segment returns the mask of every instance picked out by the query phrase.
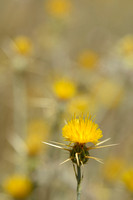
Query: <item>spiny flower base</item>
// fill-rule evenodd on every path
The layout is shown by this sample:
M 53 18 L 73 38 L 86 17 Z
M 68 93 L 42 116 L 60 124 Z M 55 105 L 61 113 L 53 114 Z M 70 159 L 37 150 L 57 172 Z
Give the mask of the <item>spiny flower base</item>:
M 89 156 L 89 152 L 86 146 L 84 145 L 86 144 L 82 144 L 76 143 L 73 147 L 71 151 L 70 152 L 70 157 L 73 163 L 79 164 L 80 165 L 85 164 L 88 160 L 89 158 L 86 157 Z

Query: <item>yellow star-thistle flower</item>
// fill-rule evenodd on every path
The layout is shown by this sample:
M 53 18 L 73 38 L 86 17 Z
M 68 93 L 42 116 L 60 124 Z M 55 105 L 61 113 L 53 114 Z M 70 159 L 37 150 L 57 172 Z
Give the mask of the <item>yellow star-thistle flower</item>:
M 32 184 L 29 178 L 23 175 L 17 174 L 15 174 L 11 176 L 5 180 L 3 186 L 6 192 L 10 194 L 10 195 L 16 199 L 24 199 L 31 193 L 33 185 Z
M 55 94 L 58 98 L 62 100 L 66 100 L 71 98 L 75 95 L 76 91 L 76 87 L 74 83 L 69 80 L 65 79 L 61 79 L 63 80 L 59 80 L 55 82 L 53 86 L 53 90 Z
M 79 56 L 78 60 L 80 65 L 85 68 L 92 69 L 96 67 L 98 63 L 99 59 L 99 58 L 98 54 L 93 51 L 89 50 L 85 50 L 87 51 L 83 51 Z
M 119 180 L 119 179 L 121 176 L 122 172 L 124 168 L 124 162 L 121 158 L 117 157 L 112 157 L 110 158 L 106 161 L 104 166 L 103 169 L 103 175 L 106 181 L 107 180 L 108 182 L 112 182 L 112 183 L 118 180 Z
M 119 52 L 123 54 L 124 55 L 128 55 L 133 53 L 133 35 L 127 35 L 121 39 L 119 43 L 118 48 Z
M 106 139 L 102 141 L 97 141 L 103 136 L 101 130 L 99 127 L 91 117 L 92 116 L 87 115 L 84 119 L 83 116 L 84 115 L 77 117 L 74 114 L 74 118 L 65 125 L 62 130 L 63 137 L 68 141 L 71 143 L 67 145 L 65 144 L 53 141 L 49 142 L 42 142 L 45 144 L 61 149 L 65 150 L 70 152 L 70 158 L 61 163 L 62 164 L 70 160 L 75 164 L 76 164 L 79 166 L 83 165 L 83 164 L 87 163 L 88 159 L 93 159 L 101 163 L 103 163 L 101 159 L 91 156 L 90 155 L 89 151 L 93 149 L 97 149 L 114 146 L 118 144 L 114 144 L 100 145 L 110 140 L 110 138 Z M 93 145 L 90 145 L 86 143 L 93 143 Z
M 52 0 L 48 1 L 48 2 L 46 6 L 46 8 L 49 14 L 50 14 L 54 17 L 64 18 L 65 17 L 70 13 L 72 5 L 71 6 L 71 1 L 67 0 Z
M 38 133 L 40 134 L 36 133 L 32 133 L 34 134 L 29 134 L 27 137 L 25 143 L 26 141 L 27 150 L 27 154 L 30 156 L 34 156 L 39 154 L 40 152 L 41 154 L 42 149 L 42 145 L 40 141 L 44 138 L 42 134 Z
M 63 137 L 71 143 L 68 145 L 53 141 L 49 142 L 43 142 L 43 143 L 57 148 L 62 149 L 69 152 L 70 157 L 61 163 L 62 164 L 63 164 L 71 160 L 72 161 L 76 179 L 77 181 L 77 199 L 80 199 L 80 186 L 83 176 L 81 169 L 83 165 L 87 163 L 89 159 L 93 159 L 101 163 L 103 163 L 101 159 L 91 156 L 89 151 L 93 149 L 98 149 L 116 145 L 117 144 L 102 145 L 100 145 L 106 142 L 111 138 L 106 139 L 103 141 L 98 142 L 99 139 L 103 136 L 101 130 L 91 117 L 92 116 L 87 115 L 87 117 L 83 118 L 83 114 L 81 117 L 76 118 L 76 114 L 73 119 L 65 125 L 62 131 L 63 131 Z M 87 144 L 85 144 L 89 142 L 94 144 L 90 146 Z M 76 169 L 77 166 L 77 171 Z
M 71 142 L 74 143 L 78 143 L 82 144 L 90 142 L 95 144 L 99 142 L 97 141 L 103 136 L 102 133 L 101 129 L 98 126 L 91 118 L 91 116 L 89 117 L 88 115 L 84 120 L 83 116 L 82 116 L 78 118 L 77 119 L 75 115 L 74 117 L 71 121 L 66 124 L 62 130 L 63 132 L 63 137 L 67 139 L 66 140 Z
M 32 48 L 33 49 L 31 40 L 27 37 L 23 36 L 19 36 L 15 38 L 14 41 L 14 46 L 13 46 L 15 51 L 20 54 L 25 56 L 28 55 L 32 52 Z
M 27 150 L 27 154 L 30 156 L 34 156 L 39 154 L 40 152 L 41 154 L 42 148 L 42 143 L 40 142 L 42 139 L 47 137 L 47 136 L 46 132 L 48 131 L 47 127 L 43 120 L 32 120 L 28 125 L 27 135 L 26 139 L 25 143 L 26 141 Z
M 122 100 L 122 99 L 124 95 L 124 90 L 122 86 L 123 85 L 121 85 L 116 81 L 111 80 L 107 79 L 102 79 L 100 80 L 94 85 L 92 89 L 95 99 L 98 99 L 98 102 L 103 106 L 109 108 L 114 108 L 118 106 Z
M 127 68 L 131 68 L 132 70 L 133 66 L 133 55 L 132 57 L 133 53 L 133 35 L 131 34 L 125 36 L 119 40 L 117 45 L 116 46 L 116 52 L 119 53 L 117 54 L 121 56 L 121 59 L 126 69 Z
M 98 109 L 98 103 L 97 105 L 96 100 L 92 95 L 88 96 L 81 96 L 83 95 L 79 96 L 73 99 L 68 103 L 67 108 L 67 112 L 69 112 L 71 114 L 75 113 L 79 114 L 91 112 L 89 113 L 95 113 Z
M 124 173 L 122 179 L 123 177 L 123 181 L 127 189 L 131 192 L 133 192 L 133 168 L 132 168 L 128 170 Z

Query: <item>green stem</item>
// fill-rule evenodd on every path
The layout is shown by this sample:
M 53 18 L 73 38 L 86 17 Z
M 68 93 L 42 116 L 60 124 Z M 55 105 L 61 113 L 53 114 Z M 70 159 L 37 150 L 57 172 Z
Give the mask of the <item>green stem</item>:
M 80 165 L 78 166 L 77 164 L 77 200 L 80 200 L 81 188 L 81 178 L 82 180 L 81 175 L 81 166 Z

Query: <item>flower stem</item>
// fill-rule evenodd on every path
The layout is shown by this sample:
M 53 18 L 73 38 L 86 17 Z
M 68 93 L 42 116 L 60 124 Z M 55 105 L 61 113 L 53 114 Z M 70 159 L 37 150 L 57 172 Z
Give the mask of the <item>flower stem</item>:
M 79 165 L 77 165 L 77 200 L 80 200 L 81 188 L 81 166 Z

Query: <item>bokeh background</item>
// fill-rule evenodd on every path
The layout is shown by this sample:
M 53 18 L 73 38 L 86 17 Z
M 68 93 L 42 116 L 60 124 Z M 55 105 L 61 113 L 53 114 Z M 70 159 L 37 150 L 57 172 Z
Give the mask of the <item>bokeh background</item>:
M 65 124 L 65 120 L 70 120 L 74 114 L 78 115 L 90 113 L 99 125 L 103 132 L 103 139 L 110 138 L 110 143 L 117 143 L 117 146 L 101 149 L 93 150 L 90 154 L 103 159 L 104 164 L 99 164 L 94 160 L 90 160 L 84 167 L 84 177 L 82 185 L 82 199 L 87 200 L 109 200 L 113 199 L 122 200 L 133 198 L 133 163 L 132 159 L 133 153 L 133 40 L 133 28 L 132 24 L 133 12 L 133 0 L 81 0 L 77 1 L 73 0 L 6 0 L 0 2 L 0 119 L 0 199 L 5 200 L 13 200 L 17 199 L 32 200 L 37 200 L 76 199 L 76 181 L 71 161 L 60 166 L 59 164 L 70 156 L 69 154 L 59 149 L 42 144 L 41 141 L 57 141 L 62 143 L 66 143 L 62 137 L 62 129 Z

